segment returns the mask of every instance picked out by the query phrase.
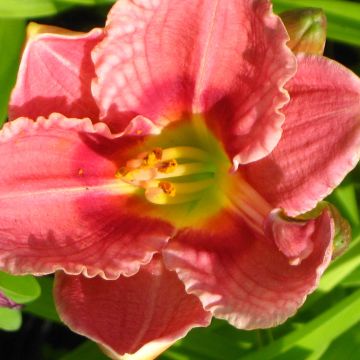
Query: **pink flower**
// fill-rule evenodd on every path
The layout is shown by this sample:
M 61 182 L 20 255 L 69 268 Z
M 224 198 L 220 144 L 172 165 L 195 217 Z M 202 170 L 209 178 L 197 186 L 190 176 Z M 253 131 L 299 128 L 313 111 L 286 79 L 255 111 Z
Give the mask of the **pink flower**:
M 360 81 L 354 74 L 335 62 L 320 56 L 303 54 L 295 57 L 286 46 L 287 34 L 281 21 L 272 13 L 268 1 L 243 0 L 195 1 L 126 0 L 116 3 L 109 15 L 105 30 L 96 29 L 85 35 L 39 35 L 29 41 L 24 53 L 10 108 L 11 121 L 0 132 L 1 169 L 0 186 L 0 267 L 15 274 L 48 274 L 56 271 L 55 297 L 60 316 L 75 331 L 97 341 L 111 354 L 133 354 L 134 359 L 153 358 L 195 326 L 207 326 L 212 316 L 225 319 L 238 328 L 248 329 L 275 326 L 293 315 L 316 286 L 333 253 L 334 220 L 328 207 L 309 220 L 291 219 L 310 210 L 336 187 L 359 160 L 360 140 Z

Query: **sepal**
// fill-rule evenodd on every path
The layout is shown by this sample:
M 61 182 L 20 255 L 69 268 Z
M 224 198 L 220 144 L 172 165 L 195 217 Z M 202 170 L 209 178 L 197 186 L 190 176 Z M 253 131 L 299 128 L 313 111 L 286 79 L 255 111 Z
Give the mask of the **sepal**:
M 299 9 L 287 11 L 280 14 L 280 16 L 288 32 L 290 39 L 287 45 L 295 54 L 302 53 L 321 55 L 323 54 L 326 40 L 326 33 L 327 23 L 325 14 L 322 9 L 312 8 L 305 9 Z

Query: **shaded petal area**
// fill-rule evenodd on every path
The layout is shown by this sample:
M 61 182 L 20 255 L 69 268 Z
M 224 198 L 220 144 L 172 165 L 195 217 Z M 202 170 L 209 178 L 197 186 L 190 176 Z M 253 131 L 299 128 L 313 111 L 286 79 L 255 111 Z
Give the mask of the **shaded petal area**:
M 10 100 L 9 114 L 10 120 L 22 116 L 35 119 L 39 116 L 47 116 L 54 112 L 59 112 L 66 116 L 80 118 L 87 117 L 97 121 L 99 112 L 91 93 L 91 80 L 95 76 L 94 67 L 90 57 L 90 52 L 103 36 L 103 30 L 95 29 L 86 34 L 66 35 L 44 33 L 30 38 L 25 48 L 20 65 L 17 81 Z
M 202 229 L 186 229 L 180 232 L 163 252 L 166 266 L 172 270 L 176 270 L 185 285 L 187 292 L 198 295 L 206 310 L 212 311 L 214 316 L 225 319 L 238 328 L 249 329 L 270 327 L 278 325 L 294 314 L 303 303 L 307 295 L 313 291 L 317 285 L 320 277 L 330 261 L 332 251 L 333 223 L 328 212 L 324 211 L 322 215 L 309 224 L 310 230 L 306 233 L 313 245 L 312 252 L 297 266 L 291 265 L 293 259 L 280 251 L 273 240 L 256 233 L 244 224 L 241 218 L 232 213 L 225 211 Z M 295 232 L 292 224 L 283 223 L 284 234 L 290 233 L 294 241 Z M 279 236 L 279 223 L 275 234 Z
M 122 277 L 114 281 L 108 281 L 98 278 L 88 279 L 82 276 L 69 276 L 62 273 L 56 273 L 55 294 L 55 299 L 60 317 L 72 330 L 90 338 L 118 355 L 129 354 L 125 359 L 153 359 L 180 338 L 186 335 L 191 328 L 201 326 L 207 326 L 210 321 L 211 315 L 204 311 L 199 300 L 195 296 L 186 294 L 183 285 L 174 272 L 166 270 L 159 259 L 155 258 L 151 263 L 141 268 L 137 274 L 128 278 Z
M 298 57 L 298 72 L 289 85 L 291 100 L 284 110 L 286 118 L 283 135 L 281 140 L 273 152 L 266 158 L 242 168 L 242 173 L 246 175 L 248 182 L 266 199 L 275 207 L 283 208 L 288 215 L 293 216 L 313 208 L 336 187 L 359 160 L 360 154 L 360 80 L 351 72 L 339 64 L 323 57 L 302 55 Z
M 58 114 L 54 114 L 48 119 L 40 118 L 35 122 L 26 118 L 20 118 L 5 125 L 0 134 L 0 165 L 2 172 L 0 179 L 0 267 L 14 274 L 34 273 L 45 274 L 60 269 L 72 274 L 84 273 L 91 277 L 97 274 L 107 278 L 117 278 L 120 274 L 131 275 L 137 272 L 140 265 L 149 262 L 153 254 L 163 247 L 172 231 L 172 227 L 160 220 L 150 218 L 144 210 L 139 197 L 128 195 L 133 194 L 133 188 L 119 182 L 114 175 L 127 150 L 138 139 L 131 137 L 114 139 L 105 124 L 92 125 L 91 120 L 67 119 Z
M 285 44 L 288 37 L 279 18 L 272 15 L 269 1 L 235 0 L 221 0 L 206 2 L 200 0 L 162 1 L 137 0 L 118 2 L 110 12 L 103 41 L 92 52 L 97 74 L 93 84 L 93 92 L 99 106 L 101 118 L 122 131 L 133 116 L 141 114 L 153 120 L 157 125 L 164 126 L 170 121 L 182 119 L 192 113 L 205 114 L 209 124 L 223 141 L 231 157 L 235 156 L 235 164 L 244 163 L 261 158 L 271 151 L 281 136 L 281 128 L 284 118 L 278 111 L 289 99 L 282 86 L 294 73 L 295 59 Z

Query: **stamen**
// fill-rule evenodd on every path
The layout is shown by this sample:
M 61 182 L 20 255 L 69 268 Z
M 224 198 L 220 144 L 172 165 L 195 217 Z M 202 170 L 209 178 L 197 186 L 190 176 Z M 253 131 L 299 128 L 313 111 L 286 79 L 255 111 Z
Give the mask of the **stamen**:
M 127 161 L 126 166 L 119 169 L 115 176 L 126 183 L 145 189 L 145 196 L 148 201 L 155 204 L 179 204 L 197 200 L 203 195 L 204 191 L 214 184 L 214 175 L 215 168 L 211 164 L 211 160 L 206 152 L 200 149 L 186 146 L 180 146 L 165 149 L 155 148 L 149 152 L 143 152 L 139 154 L 134 158 Z M 185 177 L 178 182 L 162 181 L 169 178 L 177 178 L 179 177 Z M 200 175 L 201 180 L 185 178 L 193 175 Z M 179 165 L 177 159 L 182 159 Z
M 155 148 L 153 150 L 154 156 L 155 154 L 156 159 L 161 160 L 163 155 L 163 149 L 159 147 Z
M 201 161 L 209 161 L 210 159 L 208 153 L 198 148 L 182 146 L 183 147 L 175 147 L 164 149 L 162 153 L 162 160 L 179 159 L 181 158 L 194 160 Z
M 148 201 L 154 204 L 161 205 L 172 205 L 185 203 L 199 199 L 201 195 L 201 193 L 199 193 L 179 195 L 172 197 L 165 193 L 162 189 L 158 188 L 148 188 L 145 192 L 145 196 Z
M 117 178 L 122 178 L 130 171 L 125 167 L 121 167 L 116 171 L 115 176 Z
M 161 148 L 157 147 L 158 148 L 152 149 L 154 150 L 147 154 L 143 160 L 143 165 L 148 166 L 153 166 L 159 161 L 162 159 L 163 150 Z
M 206 189 L 215 183 L 213 178 L 210 179 L 202 180 L 192 182 L 176 183 L 174 185 L 177 194 L 188 194 L 201 191 Z
M 156 188 L 156 180 L 149 183 L 150 186 L 145 190 L 145 195 L 147 200 L 155 204 L 161 205 L 165 205 L 178 204 L 185 203 L 191 201 L 198 200 L 207 188 L 214 183 L 213 179 L 208 179 L 208 180 L 185 183 L 174 183 L 163 181 L 159 181 Z
M 139 159 L 135 158 L 137 159 L 132 159 L 127 161 L 126 164 L 126 168 L 129 169 L 136 169 L 142 166 L 144 160 L 143 159 Z
M 178 165 L 176 160 L 174 159 L 170 159 L 172 160 L 166 161 L 161 163 L 158 168 L 157 168 L 159 172 L 167 174 L 170 173 L 174 172 L 177 166 Z
M 139 168 L 129 171 L 128 171 L 123 175 L 118 171 L 115 175 L 115 176 L 120 178 L 125 182 L 131 184 L 138 185 L 136 186 L 141 186 L 143 182 L 147 182 L 151 180 L 155 177 L 157 171 L 153 168 Z
M 156 175 L 156 178 L 159 179 L 169 178 L 176 177 L 192 175 L 196 174 L 213 173 L 214 169 L 209 166 L 208 164 L 200 163 L 190 163 L 186 164 L 178 164 L 175 169 L 171 172 L 166 173 L 160 172 Z
M 176 191 L 175 187 L 172 183 L 168 182 L 159 182 L 158 187 L 162 189 L 164 193 L 172 197 L 174 197 L 176 193 Z

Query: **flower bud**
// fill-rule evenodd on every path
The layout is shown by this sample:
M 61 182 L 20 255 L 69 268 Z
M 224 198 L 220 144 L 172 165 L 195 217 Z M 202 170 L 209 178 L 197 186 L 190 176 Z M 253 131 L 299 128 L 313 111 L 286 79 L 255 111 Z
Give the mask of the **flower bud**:
M 326 38 L 326 16 L 322 9 L 310 8 L 305 9 L 299 9 L 287 11 L 280 14 L 280 16 L 288 32 L 290 39 L 287 45 L 295 54 L 303 52 L 304 53 L 322 55 L 324 50 Z

